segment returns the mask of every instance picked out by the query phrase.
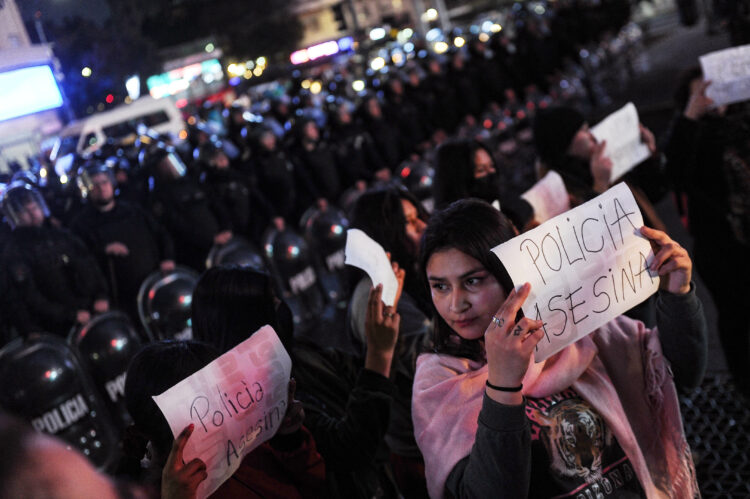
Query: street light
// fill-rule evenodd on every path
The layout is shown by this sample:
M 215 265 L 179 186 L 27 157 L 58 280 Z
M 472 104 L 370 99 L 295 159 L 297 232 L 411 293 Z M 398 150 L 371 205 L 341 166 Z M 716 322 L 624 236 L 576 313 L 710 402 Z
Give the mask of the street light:
M 427 22 L 430 22 L 434 21 L 438 19 L 438 11 L 433 8 L 429 8 L 423 15 L 423 20 Z

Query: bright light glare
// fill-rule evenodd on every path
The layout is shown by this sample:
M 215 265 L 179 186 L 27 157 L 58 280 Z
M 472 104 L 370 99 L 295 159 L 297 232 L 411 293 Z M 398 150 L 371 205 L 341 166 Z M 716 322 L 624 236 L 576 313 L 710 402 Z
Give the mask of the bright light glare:
M 213 51 L 215 48 L 214 44 L 213 43 L 209 43 L 204 47 L 205 52 L 209 53 Z
M 429 42 L 435 41 L 436 40 L 442 35 L 442 31 L 438 28 L 434 28 L 430 30 L 429 30 L 425 36 L 426 40 Z
M 496 23 L 491 26 L 491 30 L 493 33 L 497 33 L 501 31 L 502 30 L 502 26 L 499 24 Z
M 378 28 L 374 28 L 370 31 L 369 36 L 371 40 L 375 41 L 383 39 L 386 35 L 386 31 L 385 29 L 381 27 L 376 27 Z
M 307 79 L 306 79 L 301 82 L 301 87 L 304 89 L 309 89 L 311 86 L 311 81 Z
M 459 48 L 463 47 L 465 44 L 465 39 L 462 37 L 456 37 L 454 40 L 454 45 Z
M 310 86 L 310 92 L 313 94 L 319 94 L 322 90 L 322 85 L 320 81 L 314 81 Z
M 362 80 L 356 80 L 352 83 L 352 87 L 354 91 L 359 92 L 363 91 L 365 88 L 365 82 Z
M 439 54 L 445 53 L 449 48 L 448 44 L 442 41 L 434 43 L 434 51 Z
M 397 39 L 399 43 L 403 44 L 407 42 L 413 35 L 414 31 L 410 28 L 406 28 L 406 29 L 400 31 L 397 35 Z
M 0 73 L 0 121 L 59 107 L 64 103 L 54 76 L 50 67 L 45 65 L 24 68 Z
M 82 76 L 87 78 L 91 76 L 92 72 L 91 68 L 87 67 L 84 67 L 81 71 Z
M 438 11 L 433 8 L 429 8 L 425 13 L 425 19 L 428 21 L 435 21 L 438 17 Z
M 483 43 L 488 41 L 490 37 L 489 36 L 488 34 L 483 32 L 479 34 L 478 39 Z
M 378 71 L 384 67 L 386 63 L 384 58 L 382 57 L 377 57 L 371 61 L 370 66 L 374 71 Z

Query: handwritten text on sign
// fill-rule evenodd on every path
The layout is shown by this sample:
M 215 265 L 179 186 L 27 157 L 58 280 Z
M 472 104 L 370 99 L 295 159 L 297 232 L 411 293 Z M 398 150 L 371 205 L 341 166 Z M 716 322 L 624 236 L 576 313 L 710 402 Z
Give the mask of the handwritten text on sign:
M 658 289 L 659 277 L 647 269 L 654 256 L 650 244 L 639 232 L 644 220 L 627 185 L 622 182 L 596 198 L 494 248 L 493 251 L 502 262 L 516 285 L 529 281 L 532 291 L 523 306 L 524 315 L 544 322 L 544 337 L 538 345 L 535 356 L 538 363 L 646 299 Z
M 264 326 L 249 338 L 208 365 L 163 393 L 153 398 L 165 417 L 175 438 L 190 423 L 196 426 L 184 450 L 184 461 L 188 462 L 196 457 L 202 459 L 207 467 L 208 478 L 199 485 L 197 497 L 201 499 L 211 494 L 236 471 L 243 457 L 274 435 L 282 422 L 288 403 L 288 386 L 291 370 L 291 360 L 271 326 Z
M 700 57 L 700 62 L 704 76 L 704 80 L 709 80 L 713 83 L 706 89 L 706 95 L 712 99 L 717 106 L 744 101 L 750 99 L 750 45 L 734 47 L 711 53 Z

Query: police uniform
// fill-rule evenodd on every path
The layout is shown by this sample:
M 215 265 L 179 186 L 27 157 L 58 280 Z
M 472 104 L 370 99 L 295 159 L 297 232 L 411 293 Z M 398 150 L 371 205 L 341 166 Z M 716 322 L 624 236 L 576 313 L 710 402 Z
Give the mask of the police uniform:
M 19 305 L 13 309 L 16 323 L 23 333 L 43 331 L 65 336 L 75 323 L 77 310 L 91 310 L 95 299 L 107 299 L 106 286 L 102 273 L 82 242 L 66 230 L 45 225 L 40 227 L 22 226 L 14 228 L 4 254 L 3 262 L 7 269 L 8 277 Z
M 158 269 L 161 261 L 172 260 L 174 251 L 172 239 L 166 231 L 162 229 L 152 216 L 139 207 L 119 199 L 110 211 L 100 211 L 90 204 L 72 221 L 71 228 L 87 245 L 99 262 L 102 268 L 113 282 L 113 298 L 116 297 L 117 305 L 132 315 L 135 310 L 137 294 L 142 283 L 150 273 Z M 128 256 L 116 256 L 106 255 L 105 248 L 112 242 L 120 242 L 128 248 Z

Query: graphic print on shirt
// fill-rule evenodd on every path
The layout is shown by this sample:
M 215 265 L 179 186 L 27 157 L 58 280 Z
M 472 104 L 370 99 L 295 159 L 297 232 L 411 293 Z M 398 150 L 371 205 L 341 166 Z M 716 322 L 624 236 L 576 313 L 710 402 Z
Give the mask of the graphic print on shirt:
M 532 452 L 532 471 L 530 497 L 590 499 L 602 499 L 615 495 L 619 498 L 641 498 L 645 496 L 629 460 L 601 415 L 573 389 L 569 389 L 543 398 L 527 397 L 526 414 L 531 426 Z
M 536 437 L 542 440 L 551 458 L 552 471 L 564 477 L 580 477 L 588 483 L 592 483 L 602 478 L 602 457 L 605 445 L 609 446 L 612 442 L 612 435 L 599 414 L 572 392 L 573 397 L 549 405 L 545 411 L 540 404 L 527 404 L 527 417 L 540 428 Z M 535 431 L 531 433 L 533 440 Z

